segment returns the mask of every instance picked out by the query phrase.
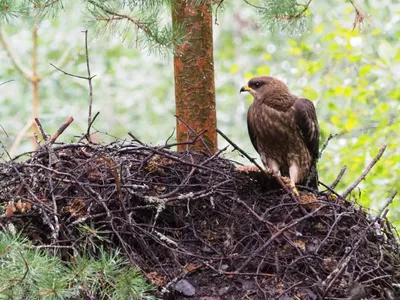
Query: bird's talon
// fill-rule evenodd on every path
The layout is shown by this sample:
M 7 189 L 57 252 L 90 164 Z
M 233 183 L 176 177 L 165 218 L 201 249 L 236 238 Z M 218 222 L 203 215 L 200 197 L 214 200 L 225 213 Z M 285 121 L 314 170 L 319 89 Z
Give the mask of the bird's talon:
M 273 175 L 274 174 L 272 169 L 268 168 L 266 170 L 265 168 L 265 173 L 268 175 Z

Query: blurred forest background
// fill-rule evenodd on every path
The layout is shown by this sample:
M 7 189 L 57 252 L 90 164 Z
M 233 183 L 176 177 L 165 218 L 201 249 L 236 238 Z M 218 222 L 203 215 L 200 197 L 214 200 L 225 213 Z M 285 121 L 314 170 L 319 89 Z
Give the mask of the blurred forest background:
M 309 15 L 305 19 L 304 30 L 276 30 L 272 33 L 260 20 L 254 8 L 241 1 L 226 1 L 218 10 L 217 23 L 214 27 L 214 53 L 216 77 L 218 127 L 253 157 L 258 157 L 248 138 L 246 123 L 246 112 L 252 97 L 239 94 L 239 89 L 250 77 L 268 74 L 286 80 L 293 93 L 312 99 L 316 106 L 322 132 L 321 143 L 331 134 L 336 134 L 324 152 L 318 165 L 321 181 L 330 184 L 336 177 L 342 166 L 347 166 L 347 171 L 336 190 L 342 191 L 361 174 L 383 144 L 387 143 L 388 147 L 383 157 L 360 185 L 355 195 L 361 204 L 374 208 L 379 207 L 400 184 L 400 127 L 398 117 L 400 105 L 400 3 L 395 0 L 372 0 L 355 2 L 368 16 L 360 28 L 352 29 L 356 13 L 350 1 L 324 1 L 312 1 Z M 132 131 L 143 143 L 164 144 L 175 128 L 173 63 L 172 54 L 153 52 L 135 48 L 135 40 L 128 35 L 121 37 L 115 32 L 98 32 L 79 1 L 70 1 L 56 18 L 49 17 L 40 22 L 38 33 L 38 74 L 44 78 L 39 82 L 39 118 L 48 133 L 52 133 L 72 115 L 75 120 L 58 141 L 76 141 L 76 137 L 87 130 L 88 82 L 67 76 L 51 67 L 50 62 L 70 73 L 86 76 L 86 68 L 83 30 L 89 29 L 90 64 L 92 74 L 97 76 L 93 79 L 94 99 L 93 112 L 101 112 L 93 127 L 101 133 L 96 136 L 98 142 L 110 142 L 116 137 L 123 139 L 128 138 L 127 132 Z M 32 69 L 32 22 L 15 19 L 1 26 L 0 69 L 0 83 L 13 80 L 0 86 L 0 123 L 5 130 L 0 130 L 0 139 L 5 149 L 12 149 L 14 155 L 32 149 L 32 130 L 26 133 L 20 144 L 14 141 L 32 116 L 32 85 L 16 67 L 15 62 L 29 75 Z M 400 225 L 400 204 L 394 202 L 389 218 Z M 228 150 L 225 155 L 248 165 L 244 158 Z M 219 149 L 227 144 L 223 139 L 219 139 Z M 169 22 L 169 16 L 166 12 L 164 21 Z M 9 159 L 3 152 L 3 159 Z M 14 63 L 7 52 L 11 53 Z

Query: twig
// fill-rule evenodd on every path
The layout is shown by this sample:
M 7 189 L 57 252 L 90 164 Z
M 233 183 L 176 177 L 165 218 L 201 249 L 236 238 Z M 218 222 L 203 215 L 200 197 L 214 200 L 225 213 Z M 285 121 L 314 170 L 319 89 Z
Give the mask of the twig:
M 218 12 L 224 1 L 225 0 L 220 0 L 215 10 L 215 16 L 214 23 L 215 25 L 219 25 L 218 22 Z
M 9 80 L 1 83 L 0 82 L 0 86 L 1 86 L 7 83 L 15 81 L 13 80 Z
M 50 65 L 64 74 L 72 77 L 88 80 L 93 78 L 97 76 L 95 75 L 94 74 L 91 78 L 83 76 L 72 74 L 65 71 L 61 69 L 54 65 L 55 64 L 50 63 Z
M 141 145 L 146 145 L 138 139 L 133 133 L 129 132 L 128 133 L 128 134 L 131 138 L 132 136 L 132 139 Z
M 322 154 L 328 145 L 331 139 L 332 139 L 338 135 L 336 134 L 329 134 L 329 135 L 321 147 L 320 151 L 319 152 L 318 159 L 320 159 L 322 155 Z
M 172 138 L 175 132 L 175 128 L 173 128 L 173 130 L 169 137 L 167 139 L 165 143 L 165 145 L 168 145 L 169 140 Z
M 87 129 L 87 131 L 84 137 L 82 137 L 83 140 L 86 136 L 86 138 L 89 142 L 90 133 L 90 129 L 97 118 L 99 116 L 100 112 L 97 112 L 91 121 Z M 91 112 L 88 113 L 91 114 Z
M 251 3 L 247 0 L 243 0 L 245 3 L 254 8 L 256 8 L 260 10 L 264 10 L 266 9 L 265 7 L 261 7 L 253 4 Z
M 56 243 L 58 239 L 60 228 L 58 216 L 58 210 L 56 198 L 54 194 L 54 188 L 52 175 L 50 170 L 46 172 L 48 176 L 48 179 L 53 206 L 53 214 L 54 220 L 55 222 L 52 237 L 53 235 L 53 243 Z M 51 166 L 53 162 L 52 156 L 53 158 L 54 153 L 52 153 L 51 148 L 49 152 L 48 164 L 48 168 L 51 169 Z
M 332 183 L 330 187 L 331 189 L 335 189 L 335 188 L 340 181 L 347 169 L 347 166 L 343 166 L 333 183 Z
M 8 139 L 9 137 L 9 136 L 7 132 L 4 127 L 0 124 L 0 126 L 2 130 L 6 136 Z
M 60 127 L 56 132 L 51 138 L 49 141 L 49 144 L 53 144 L 57 139 L 64 131 L 74 120 L 75 119 L 71 116 L 65 123 L 60 126 Z
M 320 181 L 319 180 L 319 184 L 326 188 L 329 192 L 335 195 L 340 199 L 344 200 L 346 199 L 342 198 L 342 196 L 336 192 L 329 186 L 324 183 Z
M 40 121 L 38 118 L 35 118 L 35 121 L 39 129 L 44 140 L 45 141 L 47 141 L 49 136 L 46 134 Z
M 84 30 L 86 31 L 83 31 L 85 35 L 85 45 L 86 61 L 88 77 L 89 91 L 89 102 L 88 121 L 87 138 L 89 142 L 90 140 L 90 130 L 92 122 L 92 113 L 93 93 L 92 78 L 91 76 L 89 60 L 88 41 L 88 30 Z
M 366 176 L 381 157 L 383 154 L 387 146 L 386 144 L 382 146 L 378 153 L 368 166 L 367 166 L 357 180 L 352 183 L 342 195 L 343 198 L 346 198 L 357 186 Z

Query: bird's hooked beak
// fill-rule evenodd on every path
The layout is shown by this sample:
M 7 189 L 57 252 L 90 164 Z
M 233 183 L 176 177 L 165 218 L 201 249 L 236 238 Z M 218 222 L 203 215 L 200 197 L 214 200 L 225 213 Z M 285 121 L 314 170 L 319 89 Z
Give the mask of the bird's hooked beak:
M 247 84 L 245 85 L 242 87 L 241 86 L 240 93 L 245 92 L 246 92 L 246 91 L 251 93 L 253 91 Z

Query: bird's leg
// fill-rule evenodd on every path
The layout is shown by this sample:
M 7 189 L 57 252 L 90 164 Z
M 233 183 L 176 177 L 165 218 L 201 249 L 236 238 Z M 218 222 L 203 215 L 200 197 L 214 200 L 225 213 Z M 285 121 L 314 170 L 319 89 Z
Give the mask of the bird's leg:
M 289 189 L 292 193 L 298 197 L 300 197 L 300 195 L 295 185 L 294 179 L 283 176 L 281 178 L 283 182 Z

